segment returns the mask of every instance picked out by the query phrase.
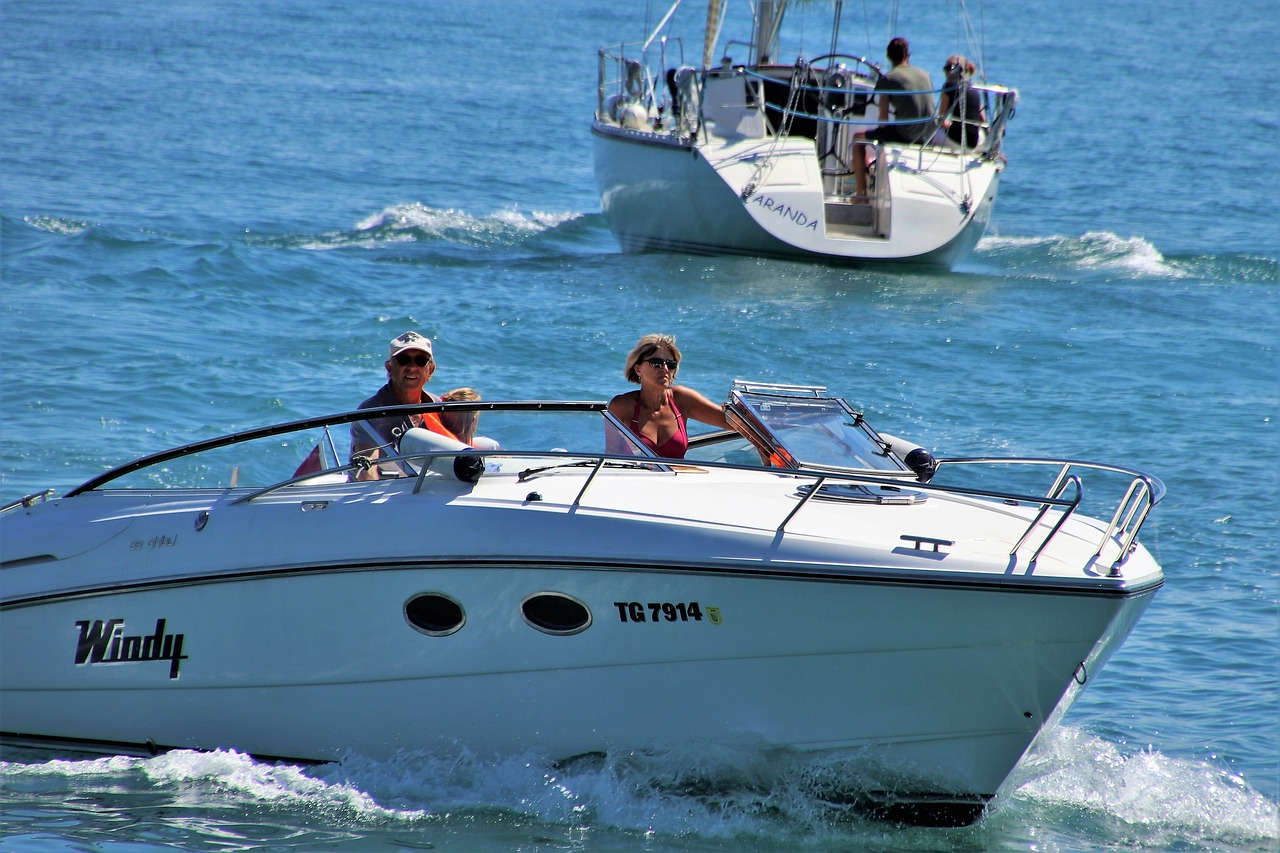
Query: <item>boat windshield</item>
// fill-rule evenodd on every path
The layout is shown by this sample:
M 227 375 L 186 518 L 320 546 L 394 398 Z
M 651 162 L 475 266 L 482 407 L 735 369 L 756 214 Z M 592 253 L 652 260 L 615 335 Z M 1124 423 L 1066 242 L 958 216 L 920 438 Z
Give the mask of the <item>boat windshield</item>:
M 606 454 L 653 459 L 653 454 L 639 444 L 606 413 L 604 402 L 506 402 L 434 403 L 337 414 L 240 432 L 213 438 L 147 456 L 104 473 L 74 490 L 72 494 L 110 484 L 113 489 L 186 489 L 263 488 L 305 475 L 324 475 L 346 482 L 353 437 L 368 434 L 369 412 L 393 419 L 426 410 L 445 416 L 469 414 L 476 433 L 472 440 L 481 453 L 591 457 Z M 394 461 L 401 451 L 392 444 L 381 444 L 374 457 L 382 476 L 416 476 L 416 466 Z M 427 446 L 414 452 L 431 451 Z
M 110 482 L 115 489 L 263 488 L 304 476 L 312 483 L 317 475 L 345 482 L 351 475 L 353 439 L 368 432 L 380 420 L 396 421 L 414 412 L 434 412 L 447 421 L 454 416 L 469 415 L 476 434 L 468 440 L 476 450 L 457 442 L 437 447 L 415 438 L 414 450 L 392 441 L 378 442 L 369 459 L 383 477 L 416 476 L 421 467 L 421 453 L 441 452 L 452 461 L 451 448 L 488 456 L 544 456 L 561 459 L 601 457 L 655 459 L 599 402 L 477 401 L 465 403 L 435 403 L 362 410 L 255 429 L 205 440 L 145 457 L 100 475 L 72 492 L 96 489 Z M 720 449 L 720 462 L 874 472 L 881 475 L 913 474 L 886 450 L 886 444 L 843 399 L 826 396 L 823 389 L 738 384 L 733 387 L 725 413 L 733 426 L 754 448 Z
M 850 407 L 843 399 L 825 396 L 825 389 L 817 387 L 763 386 L 736 383 L 731 393 L 728 414 L 735 427 L 752 441 L 762 453 L 776 464 L 792 467 L 874 470 L 879 472 L 910 473 L 887 449 L 885 444 L 867 424 L 861 414 Z

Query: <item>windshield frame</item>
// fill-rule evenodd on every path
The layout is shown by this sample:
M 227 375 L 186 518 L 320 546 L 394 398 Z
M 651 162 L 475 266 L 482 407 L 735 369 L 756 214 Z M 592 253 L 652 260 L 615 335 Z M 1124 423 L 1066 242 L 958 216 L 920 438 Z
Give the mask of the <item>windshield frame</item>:
M 725 411 L 730 425 L 750 441 L 770 465 L 796 469 L 870 472 L 879 476 L 916 478 L 916 474 L 891 452 L 889 443 L 870 427 L 862 413 L 854 409 L 842 398 L 829 395 L 823 386 L 795 386 L 749 383 L 739 380 L 733 384 Z M 815 448 L 821 448 L 823 455 L 815 454 Z

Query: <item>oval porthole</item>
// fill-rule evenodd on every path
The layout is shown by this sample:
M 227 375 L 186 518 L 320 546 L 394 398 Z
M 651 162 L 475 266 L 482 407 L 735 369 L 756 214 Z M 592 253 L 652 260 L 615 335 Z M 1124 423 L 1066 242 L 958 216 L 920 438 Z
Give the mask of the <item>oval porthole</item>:
M 550 592 L 539 592 L 528 597 L 521 603 L 521 613 L 526 622 L 533 627 L 548 634 L 559 635 L 572 635 L 585 630 L 591 623 L 591 613 L 583 603 L 572 597 L 562 593 Z
M 460 604 L 450 597 L 440 593 L 424 593 L 415 596 L 406 602 L 404 610 L 407 621 L 417 630 L 431 636 L 447 636 L 459 630 L 465 622 L 465 614 Z

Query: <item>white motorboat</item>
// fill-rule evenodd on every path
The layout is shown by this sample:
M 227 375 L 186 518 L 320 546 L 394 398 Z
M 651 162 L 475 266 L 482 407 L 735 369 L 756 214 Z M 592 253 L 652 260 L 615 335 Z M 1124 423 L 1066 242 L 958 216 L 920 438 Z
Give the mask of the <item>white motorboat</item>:
M 723 56 L 715 59 L 724 1 L 710 0 L 701 62 L 685 57 L 683 40 L 668 34 L 678 0 L 646 41 L 603 48 L 599 50 L 597 106 L 592 126 L 596 175 L 604 217 L 625 252 L 663 251 L 743 254 L 849 263 L 906 262 L 949 268 L 973 249 L 989 222 L 1005 162 L 1000 149 L 1017 101 L 1016 90 L 983 81 L 971 81 L 983 100 L 984 120 L 974 147 L 957 145 L 941 133 L 923 143 L 884 142 L 855 145 L 854 135 L 880 124 L 874 89 L 883 72 L 877 63 L 837 47 L 842 2 L 835 1 L 829 53 L 789 64 L 776 62 L 787 0 L 760 0 L 752 5 L 751 33 L 725 43 Z M 870 184 L 859 194 L 853 164 L 856 156 L 870 160 Z M 973 44 L 968 55 L 980 57 L 981 44 Z M 912 122 L 890 119 L 902 127 Z
M 145 457 L 95 477 L 64 495 L 33 494 L 0 509 L 0 727 L 6 742 L 119 752 L 228 748 L 267 758 L 314 761 L 466 747 L 485 756 L 535 750 L 553 758 L 725 739 L 793 751 L 830 753 L 859 780 L 853 798 L 878 814 L 920 823 L 963 824 L 977 819 L 1039 736 L 1051 728 L 1122 642 L 1164 580 L 1161 569 L 1136 537 L 1149 511 L 1165 494 L 1160 481 L 1130 468 L 1048 459 L 942 459 L 874 430 L 857 410 L 822 389 L 735 383 L 725 407 L 732 430 L 693 437 L 685 460 L 656 459 L 598 402 L 471 402 L 366 410 L 250 430 Z M 446 409 L 473 411 L 502 447 L 482 452 L 417 429 L 381 460 L 385 477 L 360 481 L 329 439 L 330 429 L 377 416 Z M 298 466 L 318 444 L 341 463 Z M 607 432 L 631 453 L 604 453 Z

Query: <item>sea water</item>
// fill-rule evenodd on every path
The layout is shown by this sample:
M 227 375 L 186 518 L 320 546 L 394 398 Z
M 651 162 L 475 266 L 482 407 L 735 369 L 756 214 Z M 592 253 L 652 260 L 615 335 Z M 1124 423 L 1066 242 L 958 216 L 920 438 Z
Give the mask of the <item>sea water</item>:
M 1131 637 L 1051 737 L 1022 763 L 1002 807 L 970 829 L 912 829 L 866 820 L 821 797 L 822 761 L 734 744 L 673 744 L 563 767 L 544 755 L 478 756 L 466 750 L 309 767 L 263 763 L 233 752 L 176 752 L 144 759 L 0 750 L 0 850 L 738 850 L 1273 850 L 1280 845 L 1277 650 L 1278 185 L 1274 175 L 1277 12 L 1268 0 L 966 4 L 985 28 L 985 71 L 1022 92 L 1006 149 L 1009 161 L 989 235 L 954 273 L 848 268 L 747 258 L 620 254 L 598 211 L 589 138 L 598 45 L 643 39 L 666 5 L 608 0 L 379 4 L 149 0 L 113 4 L 74 1 L 0 6 L 0 502 L 49 487 L 62 491 L 135 456 L 246 427 L 352 408 L 381 384 L 386 341 L 409 328 L 433 337 L 440 366 L 431 390 L 473 384 L 488 398 L 604 399 L 624 389 L 622 358 L 642 333 L 673 332 L 684 353 L 680 381 L 720 398 L 734 378 L 826 385 L 866 412 L 873 423 L 947 455 L 1057 455 L 1137 466 L 1162 477 L 1170 493 L 1142 532 L 1168 579 Z M 902 33 L 936 82 L 949 52 L 970 53 L 947 13 L 846 3 L 845 37 L 877 60 L 888 35 Z M 813 3 L 788 29 L 809 56 L 825 52 L 827 3 Z

